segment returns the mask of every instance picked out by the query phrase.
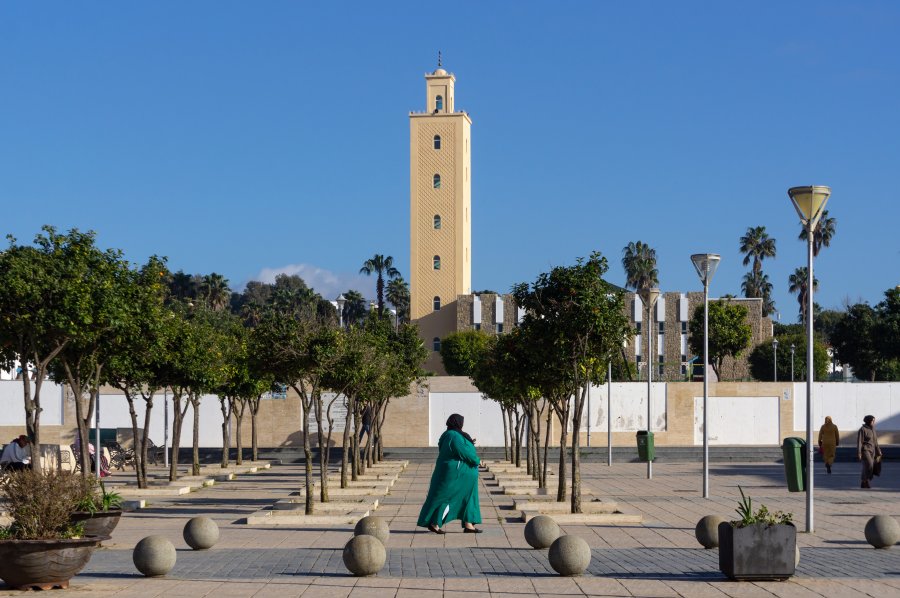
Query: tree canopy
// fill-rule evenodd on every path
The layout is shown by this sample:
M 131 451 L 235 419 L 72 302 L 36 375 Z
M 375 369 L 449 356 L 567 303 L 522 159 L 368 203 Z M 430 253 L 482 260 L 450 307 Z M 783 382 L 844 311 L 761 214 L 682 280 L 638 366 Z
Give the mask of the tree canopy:
M 750 344 L 752 336 L 752 329 L 746 321 L 748 311 L 746 307 L 726 300 L 709 301 L 709 361 L 718 378 L 723 379 L 721 370 L 723 362 L 726 357 L 737 358 Z M 689 325 L 690 333 L 690 348 L 693 353 L 699 356 L 703 356 L 704 328 L 704 305 L 697 305 Z

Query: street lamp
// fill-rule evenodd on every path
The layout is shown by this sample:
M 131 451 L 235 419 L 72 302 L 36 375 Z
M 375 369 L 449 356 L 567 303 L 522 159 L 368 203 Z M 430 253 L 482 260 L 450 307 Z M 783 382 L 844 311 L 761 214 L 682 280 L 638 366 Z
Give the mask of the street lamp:
M 709 301 L 709 284 L 720 262 L 720 256 L 716 254 L 695 254 L 690 257 L 704 287 L 704 360 L 703 393 L 703 485 L 702 494 L 703 498 L 709 498 L 709 456 L 707 407 L 708 403 L 709 337 L 708 307 Z
M 345 295 L 341 294 L 337 297 L 336 301 L 339 314 L 339 326 L 342 330 L 343 326 L 343 309 L 346 302 Z
M 810 533 L 814 531 L 813 455 L 812 429 L 813 421 L 812 385 L 814 376 L 813 335 L 813 280 L 813 245 L 814 231 L 823 212 L 832 190 L 826 186 L 803 186 L 790 188 L 788 194 L 800 218 L 801 223 L 806 231 L 808 262 L 806 321 L 807 331 L 807 375 L 806 404 L 807 414 L 806 441 L 807 477 L 806 532 Z
M 794 363 L 795 349 L 795 345 L 793 342 L 791 345 L 791 380 L 793 384 L 795 378 L 794 375 Z
M 773 350 L 774 348 L 773 356 L 774 374 L 773 381 L 777 383 L 777 350 L 779 342 L 776 337 L 773 341 Z
M 646 332 L 648 339 L 648 353 L 647 358 L 648 372 L 648 376 L 647 380 L 648 384 L 647 419 L 647 436 L 648 448 L 652 438 L 651 412 L 652 382 L 652 370 L 654 366 L 653 351 L 653 334 L 655 334 L 652 325 L 652 309 L 658 299 L 660 292 L 659 288 L 654 287 L 652 288 L 643 288 L 639 291 L 639 295 L 644 303 L 647 307 L 647 321 Z M 647 471 L 647 479 L 652 479 L 652 461 L 648 452 Z

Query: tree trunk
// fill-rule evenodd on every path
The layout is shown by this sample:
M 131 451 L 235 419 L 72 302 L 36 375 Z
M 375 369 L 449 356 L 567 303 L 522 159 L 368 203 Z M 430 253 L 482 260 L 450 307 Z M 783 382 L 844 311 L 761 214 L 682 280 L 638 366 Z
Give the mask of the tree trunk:
M 135 408 L 135 399 L 132 393 L 125 387 L 123 392 L 127 401 L 133 434 L 135 471 L 138 488 L 142 489 L 146 488 L 146 478 L 142 466 L 142 443 L 139 437 L 139 432 L 136 409 Z
M 311 407 L 311 400 L 306 392 L 305 385 L 301 382 L 301 389 L 292 384 L 295 390 L 301 399 L 302 413 L 302 427 L 304 448 L 305 500 L 305 514 L 310 515 L 314 513 L 313 488 L 314 484 L 313 479 L 312 458 L 311 445 L 309 437 L 309 415 Z
M 377 423 L 376 441 L 377 451 L 376 459 L 379 463 L 384 460 L 384 446 L 382 434 L 383 424 L 386 418 L 386 413 L 390 399 L 386 399 L 380 409 L 380 413 L 376 419 Z
M 200 413 L 199 410 L 201 396 L 193 392 L 189 392 L 189 400 L 191 404 L 193 413 L 193 427 L 192 450 L 192 475 L 196 476 L 200 475 L 199 442 Z
M 510 455 L 509 448 L 508 435 L 508 431 L 506 411 L 505 407 L 500 403 L 501 413 L 501 418 L 503 423 L 504 443 L 504 459 L 509 461 Z
M 235 417 L 236 431 L 236 465 L 241 466 L 243 463 L 243 452 L 242 429 L 242 423 L 246 408 L 248 404 L 247 399 L 237 399 L 237 404 L 233 404 L 231 410 Z
M 546 488 L 547 483 L 548 461 L 548 452 L 550 441 L 552 417 L 553 413 L 553 408 L 550 402 L 545 401 L 547 408 L 547 416 L 545 428 L 545 438 L 543 450 L 544 451 L 543 458 L 543 466 L 541 474 L 542 483 L 541 487 Z
M 341 488 L 348 488 L 348 475 L 350 464 L 350 452 L 352 448 L 350 436 L 350 417 L 351 411 L 354 406 L 354 400 L 352 394 L 346 397 L 347 405 L 345 422 L 342 439 L 341 483 Z
M 251 399 L 250 409 L 251 417 L 251 445 L 252 461 L 258 461 L 258 448 L 257 417 L 259 409 L 261 397 L 257 396 L 255 399 Z
M 566 479 L 566 455 L 568 439 L 568 422 L 570 403 L 571 399 L 568 397 L 564 399 L 562 410 L 557 409 L 561 426 L 560 437 L 558 483 L 557 502 L 561 502 L 565 501 L 567 484 Z
M 515 458 L 514 454 L 515 450 L 515 444 L 513 418 L 513 413 L 511 409 L 507 409 L 506 414 L 510 436 L 510 446 L 509 459 L 510 463 L 515 463 Z
M 353 479 L 355 482 L 360 474 L 365 474 L 366 466 L 365 461 L 361 458 L 359 445 L 360 437 L 361 414 L 359 412 L 362 406 L 357 403 L 357 408 L 353 418 L 353 431 L 354 457 L 355 469 L 353 475 Z
M 144 426 L 140 440 L 140 460 L 139 464 L 136 457 L 135 467 L 140 470 L 140 476 L 146 489 L 147 485 L 147 460 L 148 442 L 151 419 L 151 414 L 154 404 L 153 400 L 154 396 L 154 391 L 150 390 L 149 395 L 142 394 L 145 404 Z
M 222 428 L 222 434 L 223 444 L 221 462 L 221 468 L 227 468 L 230 461 L 230 439 L 228 431 L 229 423 L 231 415 L 231 401 L 229 397 L 219 396 L 220 408 L 223 417 Z
M 589 381 L 585 381 L 579 393 L 575 392 L 575 403 L 573 417 L 572 452 L 571 456 L 572 468 L 571 512 L 575 514 L 582 513 L 581 494 L 580 457 L 580 427 L 583 415 L 585 401 L 590 383 Z
M 329 501 L 328 490 L 328 478 L 329 448 L 324 434 L 323 407 L 320 392 L 317 397 L 313 397 L 312 402 L 312 406 L 316 420 L 317 432 L 317 442 L 319 451 L 320 485 L 320 501 L 324 503 Z
M 169 480 L 174 482 L 178 477 L 178 466 L 180 447 L 180 442 L 184 419 L 187 411 L 190 405 L 190 401 L 185 401 L 182 409 L 182 400 L 184 397 L 182 390 L 173 388 L 173 430 L 170 465 Z

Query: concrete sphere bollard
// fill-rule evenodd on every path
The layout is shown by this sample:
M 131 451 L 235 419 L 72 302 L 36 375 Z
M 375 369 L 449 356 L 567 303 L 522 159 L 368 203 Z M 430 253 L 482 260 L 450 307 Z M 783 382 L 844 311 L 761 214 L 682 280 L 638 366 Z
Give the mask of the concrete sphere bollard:
M 219 530 L 217 525 L 211 518 L 203 516 L 198 516 L 189 520 L 184 527 L 183 532 L 184 541 L 194 550 L 203 550 L 211 548 L 219 540 Z
M 343 562 L 347 569 L 355 576 L 369 576 L 378 573 L 383 567 L 386 561 L 386 550 L 384 546 L 375 536 L 367 535 L 359 535 L 352 538 L 345 546 L 343 550 Z
M 549 548 L 561 535 L 561 531 L 559 526 L 553 518 L 545 515 L 539 515 L 530 519 L 526 525 L 524 531 L 524 536 L 526 541 L 532 548 L 539 549 Z
M 699 520 L 695 528 L 695 537 L 702 546 L 707 549 L 715 548 L 719 546 L 718 525 L 727 520 L 717 515 L 707 515 Z
M 387 544 L 390 534 L 390 530 L 388 525 L 381 517 L 369 515 L 359 520 L 356 525 L 354 531 L 354 536 L 365 535 L 373 536 L 378 539 L 383 545 Z
M 900 541 L 900 524 L 890 516 L 886 515 L 876 515 L 869 520 L 865 527 L 865 537 L 868 543 L 877 549 L 888 548 Z
M 176 562 L 176 551 L 174 545 L 163 536 L 154 535 L 143 538 L 135 547 L 133 553 L 133 562 L 138 571 L 148 577 L 165 576 L 174 566 Z
M 563 535 L 553 542 L 549 550 L 549 561 L 552 568 L 562 576 L 572 576 L 581 575 L 588 568 L 591 558 L 591 549 L 585 540 L 577 536 Z

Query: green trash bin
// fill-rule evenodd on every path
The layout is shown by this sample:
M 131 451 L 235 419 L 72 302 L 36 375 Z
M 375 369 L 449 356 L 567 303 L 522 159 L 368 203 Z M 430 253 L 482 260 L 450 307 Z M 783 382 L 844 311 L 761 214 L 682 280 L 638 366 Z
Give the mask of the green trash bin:
M 642 430 L 637 432 L 636 436 L 639 460 L 643 462 L 652 461 L 655 459 L 654 434 L 649 431 Z
M 806 443 L 805 439 L 794 437 L 789 437 L 784 440 L 782 447 L 784 466 L 787 485 L 790 492 L 801 492 L 805 491 L 806 470 Z

